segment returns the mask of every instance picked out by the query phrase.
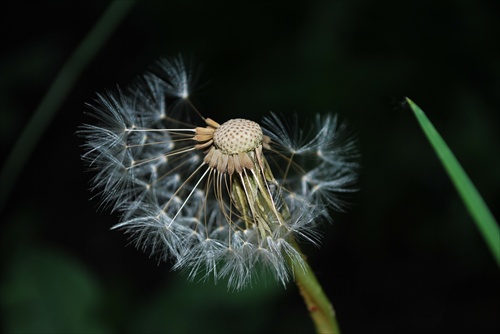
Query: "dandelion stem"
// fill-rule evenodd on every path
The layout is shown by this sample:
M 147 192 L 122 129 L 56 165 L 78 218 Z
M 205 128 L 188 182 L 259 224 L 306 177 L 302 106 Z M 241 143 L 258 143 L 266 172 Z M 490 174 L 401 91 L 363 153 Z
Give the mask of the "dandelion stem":
M 340 334 L 340 330 L 336 319 L 336 315 L 332 305 L 328 298 L 325 294 L 313 271 L 308 264 L 306 259 L 304 258 L 305 269 L 292 265 L 294 271 L 295 281 L 304 300 L 308 310 L 316 328 L 316 333 L 325 333 Z M 294 239 L 292 244 L 300 253 L 300 248 Z

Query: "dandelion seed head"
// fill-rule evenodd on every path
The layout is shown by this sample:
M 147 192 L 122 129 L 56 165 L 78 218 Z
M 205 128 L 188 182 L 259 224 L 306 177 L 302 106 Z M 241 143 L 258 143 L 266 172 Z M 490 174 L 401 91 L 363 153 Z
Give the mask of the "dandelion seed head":
M 92 107 L 97 124 L 84 125 L 80 132 L 86 139 L 84 158 L 90 168 L 96 170 L 91 188 L 101 191 L 103 203 L 122 214 L 121 221 L 113 228 L 125 230 L 140 249 L 147 249 L 161 258 L 173 260 L 173 269 L 186 271 L 189 279 L 227 278 L 229 287 L 239 289 L 249 286 L 258 276 L 256 268 L 271 272 L 282 285 L 292 279 L 294 270 L 306 270 L 302 256 L 293 246 L 295 240 L 318 245 L 321 238 L 317 227 L 323 218 L 328 218 L 328 208 L 341 209 L 345 206 L 343 195 L 355 189 L 357 148 L 335 115 L 317 116 L 308 133 L 301 130 L 297 118 L 287 121 L 276 113 L 265 118 L 262 124 L 242 118 L 231 119 L 221 124 L 210 118 L 203 117 L 190 100 L 195 73 L 181 57 L 158 61 L 159 72 L 149 72 L 126 90 L 99 95 Z M 190 109 L 177 108 L 182 100 Z

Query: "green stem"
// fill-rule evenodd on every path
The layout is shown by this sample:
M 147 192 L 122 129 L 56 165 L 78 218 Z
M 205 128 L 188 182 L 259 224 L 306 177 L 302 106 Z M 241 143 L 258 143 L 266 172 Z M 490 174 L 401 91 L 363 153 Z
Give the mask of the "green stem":
M 62 67 L 45 95 L 17 140 L 0 173 L 0 207 L 0 213 L 5 206 L 11 191 L 15 185 L 16 181 L 40 138 L 75 83 L 81 72 L 96 54 L 131 8 L 134 1 L 115 0 L 108 7 L 99 20 Z
M 292 266 L 294 270 L 295 281 L 304 300 L 311 317 L 315 325 L 317 333 L 328 333 L 339 334 L 340 330 L 336 319 L 336 315 L 332 305 L 323 290 L 321 286 L 305 258 L 304 259 L 306 267 L 304 271 L 296 266 Z M 300 252 L 300 248 L 296 242 L 292 241 L 293 246 Z

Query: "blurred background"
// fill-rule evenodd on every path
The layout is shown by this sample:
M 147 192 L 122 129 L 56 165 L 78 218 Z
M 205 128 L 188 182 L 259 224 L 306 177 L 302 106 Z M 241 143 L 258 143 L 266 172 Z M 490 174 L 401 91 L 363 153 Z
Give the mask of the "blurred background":
M 353 207 L 347 213 L 333 213 L 335 223 L 323 227 L 324 236 L 321 248 L 303 246 L 319 279 L 335 307 L 343 333 L 498 333 L 500 329 L 500 272 L 484 242 L 404 100 L 407 95 L 423 109 L 450 146 L 495 215 L 499 217 L 500 190 L 499 113 L 499 4 L 492 1 L 404 2 L 325 1 L 294 2 L 206 1 L 138 1 L 78 78 L 37 143 L 0 214 L 1 301 L 2 333 L 311 333 L 315 330 L 294 284 L 284 288 L 266 278 L 243 292 L 227 292 L 224 282 L 188 283 L 185 275 L 170 271 L 171 263 L 162 263 L 132 246 L 122 232 L 109 230 L 118 218 L 98 208 L 98 200 L 89 191 L 90 174 L 80 161 L 82 139 L 74 135 L 79 125 L 91 121 L 84 113 L 97 92 L 127 85 L 160 57 L 187 54 L 202 66 L 203 87 L 195 97 L 202 113 L 221 122 L 235 116 L 259 120 L 270 111 L 299 115 L 306 120 L 314 113 L 336 112 L 358 133 L 362 158 L 361 191 L 352 198 Z M 25 1 L 4 3 L 0 16 L 2 49 L 0 59 L 0 130 L 1 166 L 62 66 L 108 6 L 109 2 Z

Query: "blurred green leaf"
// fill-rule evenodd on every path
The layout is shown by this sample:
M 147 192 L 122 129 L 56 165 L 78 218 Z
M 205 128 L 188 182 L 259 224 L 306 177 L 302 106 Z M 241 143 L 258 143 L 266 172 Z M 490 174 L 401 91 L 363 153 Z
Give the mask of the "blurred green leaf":
M 273 320 L 279 297 L 284 294 L 285 290 L 276 284 L 255 284 L 252 288 L 239 291 L 227 291 L 227 281 L 221 280 L 215 286 L 213 281 L 209 280 L 205 283 L 199 282 L 187 282 L 185 275 L 176 275 L 172 281 L 149 298 L 138 310 L 128 327 L 128 333 L 257 333 L 265 331 L 267 327 Z
M 99 317 L 98 308 L 101 290 L 88 272 L 77 262 L 60 252 L 29 248 L 12 255 L 12 259 L 6 269 L 5 276 L 1 283 L 0 290 L 2 297 L 1 303 L 2 313 L 4 317 L 3 332 L 10 333 L 105 333 L 109 332 L 104 324 L 104 320 Z
M 422 110 L 411 100 L 408 98 L 406 99 L 415 115 L 420 125 L 442 163 L 445 169 L 455 186 L 473 219 L 490 249 L 498 265 L 500 266 L 500 231 L 498 225 L 490 211 L 479 193 L 448 146 Z

